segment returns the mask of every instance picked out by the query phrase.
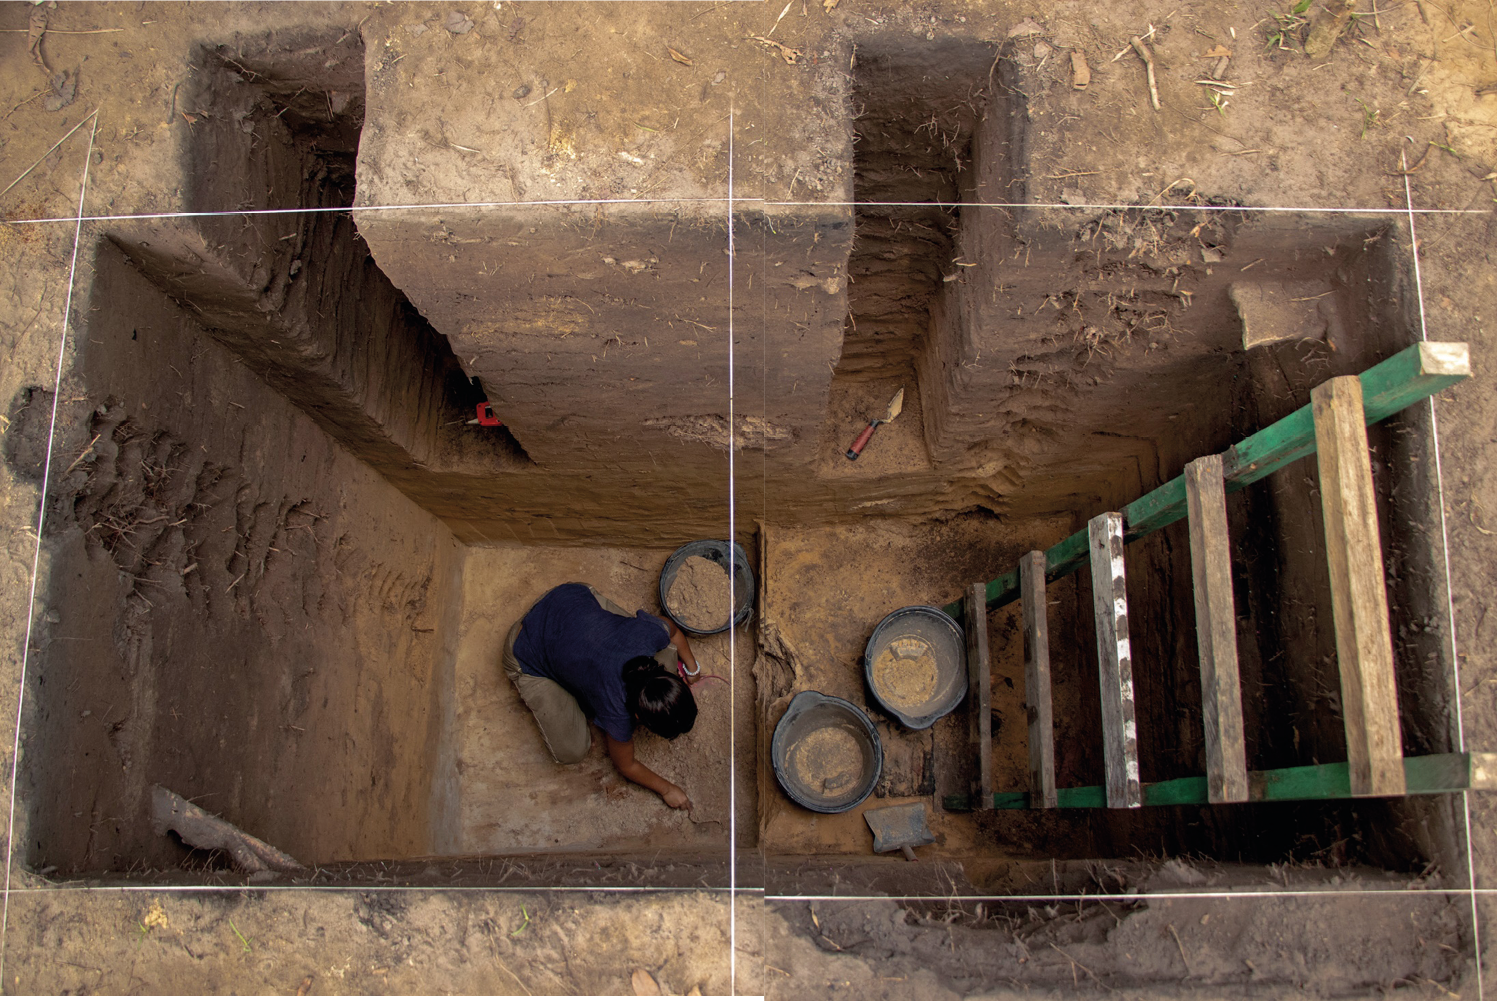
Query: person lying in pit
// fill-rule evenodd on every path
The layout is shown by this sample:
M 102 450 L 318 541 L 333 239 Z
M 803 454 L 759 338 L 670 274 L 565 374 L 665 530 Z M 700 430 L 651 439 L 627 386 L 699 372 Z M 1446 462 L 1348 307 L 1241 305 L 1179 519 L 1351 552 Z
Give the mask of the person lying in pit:
M 592 746 L 589 720 L 603 730 L 609 756 L 624 777 L 657 793 L 672 808 L 689 810 L 692 804 L 684 791 L 634 758 L 633 729 L 639 723 L 668 740 L 692 730 L 698 711 L 690 688 L 679 674 L 678 659 L 693 676 L 699 669 L 686 637 L 675 624 L 640 610 L 633 616 L 586 584 L 568 583 L 556 587 L 540 598 L 510 630 L 501 656 L 504 671 L 535 718 L 553 758 L 562 765 L 581 761 Z

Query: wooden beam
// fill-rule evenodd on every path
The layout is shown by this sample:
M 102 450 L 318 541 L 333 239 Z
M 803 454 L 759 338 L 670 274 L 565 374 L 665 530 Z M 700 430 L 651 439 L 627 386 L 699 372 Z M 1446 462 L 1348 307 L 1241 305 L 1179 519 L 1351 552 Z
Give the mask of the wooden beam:
M 1056 793 L 1050 662 L 1048 640 L 1048 609 L 1046 597 L 1046 561 L 1044 552 L 1032 551 L 1021 558 L 1019 566 L 1021 585 L 1021 608 L 1025 634 L 1025 698 L 1028 722 L 1029 784 L 1031 802 L 1038 808 L 1053 808 L 1057 806 Z
M 1209 797 L 1211 803 L 1244 802 L 1249 798 L 1236 639 L 1236 622 L 1231 573 L 1231 561 L 1221 456 L 1211 454 L 1188 463 L 1185 470 L 1196 623 L 1202 691 L 1204 729 Z
M 979 582 L 971 585 L 965 602 L 965 630 L 970 703 L 973 716 L 973 735 L 978 761 L 978 803 L 990 804 L 993 790 L 993 767 L 991 721 L 991 670 L 985 585 Z
M 1375 423 L 1470 376 L 1469 348 L 1462 342 L 1419 342 L 1361 373 L 1366 424 Z M 1225 492 L 1235 492 L 1315 450 L 1313 418 L 1308 405 L 1222 452 Z M 1130 542 L 1187 516 L 1184 476 L 1173 479 L 1124 508 L 1126 540 Z M 1087 533 L 1082 530 L 1047 550 L 1047 579 L 1053 581 L 1081 568 L 1087 559 Z M 1019 599 L 1019 575 L 1013 571 L 987 583 L 987 598 L 990 610 Z M 961 615 L 960 600 L 945 606 L 954 619 Z
M 1475 752 L 1440 754 L 1402 758 L 1407 795 L 1441 794 L 1465 790 L 1486 791 L 1497 789 L 1497 770 L 1493 770 L 1496 754 Z M 1348 763 L 1338 762 L 1249 773 L 1249 802 L 1272 802 L 1351 799 Z M 1208 801 L 1208 780 L 1202 775 L 1143 784 L 1142 793 L 1145 806 L 1207 805 Z M 1057 790 L 1060 809 L 1106 807 L 1105 789 L 1099 785 Z M 1028 792 L 999 792 L 992 798 L 995 809 L 1028 809 Z M 973 801 L 968 797 L 956 795 L 943 797 L 943 808 L 953 813 L 973 809 Z
M 1122 515 L 1116 511 L 1095 516 L 1088 524 L 1091 555 L 1091 570 L 1099 666 L 1107 805 L 1113 808 L 1134 808 L 1142 805 L 1125 580 Z
M 1362 384 L 1355 376 L 1333 378 L 1312 390 L 1312 404 L 1343 709 L 1352 794 L 1360 796 L 1403 795 L 1405 790 L 1392 646 L 1371 465 L 1364 420 Z

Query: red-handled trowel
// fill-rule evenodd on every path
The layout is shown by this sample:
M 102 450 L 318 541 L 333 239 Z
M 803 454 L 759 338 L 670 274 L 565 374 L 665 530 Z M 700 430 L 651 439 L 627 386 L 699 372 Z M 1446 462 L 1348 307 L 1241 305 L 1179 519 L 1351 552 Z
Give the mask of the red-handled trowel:
M 875 418 L 870 420 L 869 424 L 859 435 L 845 454 L 847 459 L 856 461 L 870 440 L 878 424 L 892 422 L 900 413 L 902 409 L 904 390 L 902 386 L 891 400 L 885 417 L 881 419 Z

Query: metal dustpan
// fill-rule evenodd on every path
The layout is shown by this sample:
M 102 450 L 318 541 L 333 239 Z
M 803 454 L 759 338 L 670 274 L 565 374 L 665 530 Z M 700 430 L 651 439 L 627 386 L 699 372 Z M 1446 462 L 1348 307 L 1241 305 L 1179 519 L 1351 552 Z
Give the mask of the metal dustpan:
M 921 803 L 910 803 L 867 810 L 863 816 L 873 834 L 874 840 L 873 849 L 875 853 L 902 851 L 907 859 L 915 861 L 913 847 L 931 844 L 936 840 L 927 824 L 925 805 Z

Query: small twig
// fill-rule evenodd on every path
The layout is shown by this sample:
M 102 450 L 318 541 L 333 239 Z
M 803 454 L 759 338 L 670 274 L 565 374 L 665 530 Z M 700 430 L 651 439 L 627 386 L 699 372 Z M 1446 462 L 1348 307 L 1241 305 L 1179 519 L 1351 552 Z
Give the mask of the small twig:
M 780 22 L 789 11 L 793 3 L 793 0 L 789 0 L 772 26 L 766 34 L 765 37 L 771 36 Z
M 49 156 L 69 138 L 98 114 L 98 108 L 92 113 L 85 117 L 51 147 L 29 167 L 3 190 L 0 190 L 0 197 L 4 196 Z
M 37 91 L 27 98 L 18 103 L 11 108 L 4 117 L 8 119 L 16 110 L 45 93 L 47 93 L 46 89 Z
M 496 955 L 494 960 L 497 965 L 517 983 L 520 985 L 527 995 L 533 996 L 527 985 L 514 973 L 510 970 L 500 961 Z
M 1078 967 L 1089 975 L 1096 983 L 1114 993 L 1118 992 L 1109 985 L 1100 980 L 1090 969 L 1077 961 L 1057 945 L 1053 942 L 1049 945 L 1058 952 L 1071 963 L 1074 967 Z
M 1154 62 L 1152 55 L 1146 44 L 1140 36 L 1134 36 L 1130 41 L 1130 45 L 1143 61 L 1146 67 L 1147 80 L 1152 106 L 1157 111 L 1161 109 L 1157 87 Z
M 1172 924 L 1167 924 L 1167 929 L 1175 940 L 1188 976 L 1193 976 L 1189 962 L 1179 936 Z
M 1428 158 L 1435 143 L 1430 142 L 1423 154 L 1413 166 L 1403 170 L 1391 172 L 1390 176 L 1407 176 L 1411 175 L 1420 169 L 1424 164 Z M 1407 163 L 1402 157 L 1401 153 L 1401 161 Z
M 687 20 L 688 24 L 707 13 L 714 11 L 723 7 L 730 6 L 734 0 L 725 0 L 725 2 L 716 4 L 712 7 L 705 9 Z
M 86 30 L 74 29 L 57 29 L 49 26 L 46 31 L 47 34 L 88 34 L 117 32 L 124 31 L 124 28 L 93 29 Z M 0 29 L 0 32 L 11 33 L 27 33 L 29 29 L 18 29 Z
M 1111 62 L 1116 62 L 1128 53 L 1132 47 L 1131 40 L 1130 45 L 1122 49 L 1112 58 Z M 1156 29 L 1151 25 L 1148 31 L 1141 36 L 1136 36 L 1143 40 L 1147 40 L 1155 33 Z
M 89 444 L 62 474 L 65 476 L 72 472 L 92 451 L 94 446 L 102 435 L 97 433 Z

